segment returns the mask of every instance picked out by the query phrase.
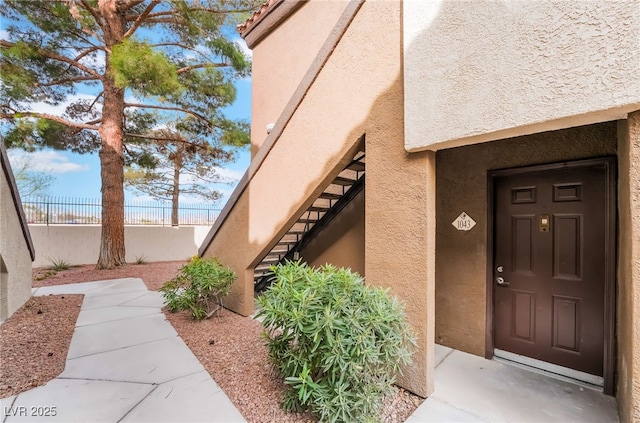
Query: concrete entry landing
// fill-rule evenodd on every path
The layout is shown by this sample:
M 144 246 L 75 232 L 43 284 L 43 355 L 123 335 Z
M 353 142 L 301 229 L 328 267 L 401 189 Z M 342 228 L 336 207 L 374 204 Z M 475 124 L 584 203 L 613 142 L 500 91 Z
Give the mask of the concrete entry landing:
M 548 422 L 614 423 L 619 421 L 615 398 L 603 394 L 595 390 L 507 364 L 499 361 L 490 360 L 436 344 L 435 391 L 414 413 L 407 421 L 408 423 L 429 422 Z
M 160 293 L 148 291 L 142 280 L 133 278 L 44 287 L 34 290 L 34 295 L 65 294 L 81 293 L 85 295 L 68 352 L 65 370 L 57 377 L 43 386 L 0 400 L 3 413 L 0 422 L 48 421 L 75 422 L 245 422 L 243 417 L 189 349 L 162 313 L 163 299 Z

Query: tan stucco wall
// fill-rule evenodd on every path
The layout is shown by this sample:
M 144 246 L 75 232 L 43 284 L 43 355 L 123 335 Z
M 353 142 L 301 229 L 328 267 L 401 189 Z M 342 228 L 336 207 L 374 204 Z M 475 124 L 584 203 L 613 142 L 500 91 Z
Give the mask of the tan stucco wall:
M 418 345 L 413 358 L 415 364 L 405 371 L 404 377 L 399 380 L 400 385 L 424 397 L 430 395 L 434 388 L 434 339 L 435 305 L 434 297 L 435 281 L 435 244 L 433 235 L 435 230 L 435 153 L 427 152 L 409 155 L 402 148 L 403 119 L 399 112 L 402 102 L 402 87 L 400 79 L 375 110 L 374 122 L 385 122 L 374 127 L 367 139 L 367 184 L 365 229 L 366 243 L 366 283 L 388 287 L 405 303 L 406 314 L 416 333 Z
M 437 151 L 436 157 L 437 179 L 436 187 L 437 193 L 436 213 L 437 217 L 436 252 L 436 342 L 481 356 L 485 356 L 486 316 L 487 232 L 488 170 L 523 166 L 611 155 L 616 155 L 616 122 L 609 122 L 594 125 L 538 134 L 482 144 Z M 463 210 L 476 221 L 477 225 L 470 231 L 458 231 L 451 223 Z
M 276 122 L 337 21 L 348 2 L 344 0 L 325 0 L 321 1 L 308 1 L 288 19 L 276 28 L 265 38 L 256 45 L 253 50 L 252 83 L 252 117 L 251 121 L 252 157 L 267 137 L 266 125 Z
M 433 366 L 433 305 L 434 241 L 429 235 L 435 225 L 434 154 L 430 153 L 407 155 L 403 148 L 401 29 L 401 2 L 365 2 L 308 91 L 286 127 L 204 252 L 204 256 L 217 255 L 224 262 L 234 267 L 240 276 L 227 303 L 235 311 L 249 315 L 253 310 L 253 291 L 252 268 L 299 215 L 351 158 L 362 134 L 366 134 L 367 185 L 365 199 L 365 269 L 367 283 L 391 287 L 392 292 L 406 303 L 408 316 L 419 338 L 414 367 L 408 368 L 400 384 L 421 395 L 427 396 L 433 389 L 433 374 L 427 370 Z
M 640 110 L 629 116 L 628 120 L 619 121 L 619 173 L 618 189 L 619 237 L 618 260 L 617 335 L 618 349 L 617 372 L 618 377 L 617 396 L 621 422 L 640 422 Z
M 406 150 L 436 149 L 624 118 L 627 113 L 640 108 L 640 10 L 637 1 L 506 1 L 446 0 L 405 0 L 404 4 L 404 47 L 406 136 L 405 143 Z
M 365 192 L 362 191 L 331 221 L 329 225 L 312 240 L 301 252 L 301 257 L 310 265 L 315 267 L 330 264 L 340 267 L 347 267 L 365 277 L 365 226 L 364 222 L 365 212 Z
M 0 273 L 4 273 L 0 277 L 0 321 L 4 321 L 18 309 L 30 298 L 32 281 L 31 270 L 31 258 L 27 243 L 23 234 L 20 220 L 11 196 L 9 185 L 4 173 L 0 169 Z
M 137 258 L 143 258 L 147 261 L 162 261 L 183 260 L 197 255 L 198 249 L 209 230 L 209 226 L 188 226 L 172 227 L 150 226 L 127 226 L 125 228 L 125 249 L 127 262 L 134 263 Z M 61 259 L 72 265 L 89 264 L 94 264 L 98 258 L 101 232 L 101 227 L 97 225 L 29 225 L 32 238 L 36 251 L 36 257 L 32 266 L 50 266 L 53 259 Z

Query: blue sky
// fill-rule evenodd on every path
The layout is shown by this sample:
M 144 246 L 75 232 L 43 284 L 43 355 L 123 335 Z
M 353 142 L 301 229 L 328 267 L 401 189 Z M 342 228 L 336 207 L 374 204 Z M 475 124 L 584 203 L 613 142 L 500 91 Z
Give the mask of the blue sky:
M 46 171 L 53 175 L 54 181 L 46 193 L 53 197 L 67 197 L 100 199 L 101 195 L 100 164 L 98 154 L 88 154 L 82 155 L 60 150 L 44 150 L 31 153 L 26 153 L 20 150 L 11 150 L 8 155 L 15 167 L 24 155 L 34 170 Z M 222 177 L 233 182 L 229 184 L 219 184 L 215 186 L 224 196 L 214 205 L 219 208 L 223 206 L 249 165 L 250 159 L 249 146 L 237 153 L 237 161 L 218 171 Z M 251 115 L 251 78 L 245 78 L 236 82 L 237 98 L 234 104 L 224 109 L 225 114 L 230 118 L 250 121 Z M 58 109 L 62 110 L 65 106 L 55 107 L 42 104 L 33 109 L 59 115 Z M 251 56 L 251 52 L 246 46 L 243 40 L 237 37 L 234 41 L 240 44 L 246 55 Z M 132 192 L 125 190 L 125 199 L 148 199 L 150 198 L 137 196 Z M 200 202 L 204 200 L 186 197 L 183 202 Z M 8 34 L 0 28 L 0 38 L 9 39 Z
M 34 169 L 48 171 L 54 176 L 55 180 L 48 192 L 49 196 L 62 197 L 101 198 L 100 163 L 98 154 L 77 154 L 65 151 L 55 150 L 45 150 L 33 153 L 27 153 L 17 150 L 9 152 L 10 160 L 15 163 L 15 159 L 21 155 L 27 155 Z M 215 187 L 225 195 L 215 206 L 221 208 L 246 170 L 250 161 L 249 146 L 243 150 L 239 152 L 237 161 L 229 165 L 220 172 L 223 176 L 236 181 L 232 184 L 220 184 Z M 224 110 L 229 118 L 250 120 L 251 112 L 251 81 L 248 77 L 237 82 L 237 97 L 236 102 Z M 146 199 L 146 197 L 137 197 L 132 193 L 125 190 L 126 199 Z M 198 202 L 201 200 L 188 199 L 187 202 Z

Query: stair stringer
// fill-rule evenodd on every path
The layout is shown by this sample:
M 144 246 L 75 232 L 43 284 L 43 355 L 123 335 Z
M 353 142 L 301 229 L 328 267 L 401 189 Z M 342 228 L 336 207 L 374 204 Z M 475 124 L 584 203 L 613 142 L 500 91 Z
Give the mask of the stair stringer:
M 319 196 L 312 200 L 309 206 L 290 227 L 280 240 L 275 243 L 272 249 L 265 254 L 255 268 L 254 277 L 256 283 L 255 289 L 258 294 L 270 285 L 272 275 L 269 271 L 269 266 L 282 262 L 286 259 L 291 260 L 296 260 L 298 256 L 315 237 L 328 228 L 331 223 L 342 211 L 364 188 L 365 165 L 364 140 L 364 135 L 358 151 L 353 158 L 325 188 Z
M 352 159 L 354 155 L 362 146 L 362 137 L 342 141 L 325 150 L 335 152 L 322 157 L 315 153 L 312 160 L 294 160 L 300 155 L 295 153 L 299 148 L 275 144 L 249 182 L 236 193 L 234 202 L 221 221 L 212 227 L 211 236 L 201 249 L 200 255 L 204 257 L 216 257 L 236 271 L 238 278 L 225 302 L 225 306 L 242 315 L 249 315 L 253 313 L 254 301 L 254 268 L 273 247 L 281 240 L 283 236 Z M 289 162 L 284 167 L 283 162 Z

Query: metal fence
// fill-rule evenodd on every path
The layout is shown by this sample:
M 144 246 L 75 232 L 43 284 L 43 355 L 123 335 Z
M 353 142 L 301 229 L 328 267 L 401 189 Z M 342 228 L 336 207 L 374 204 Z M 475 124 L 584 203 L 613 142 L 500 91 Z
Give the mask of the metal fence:
M 26 197 L 22 202 L 28 223 L 43 224 L 101 224 L 102 205 L 101 200 L 95 199 L 60 197 Z M 131 200 L 125 201 L 124 210 L 125 224 L 136 225 L 155 225 L 170 226 L 172 209 L 170 202 L 154 201 L 142 201 Z M 178 213 L 179 225 L 212 225 L 218 216 L 221 210 L 205 204 L 195 203 L 191 204 L 180 204 Z

